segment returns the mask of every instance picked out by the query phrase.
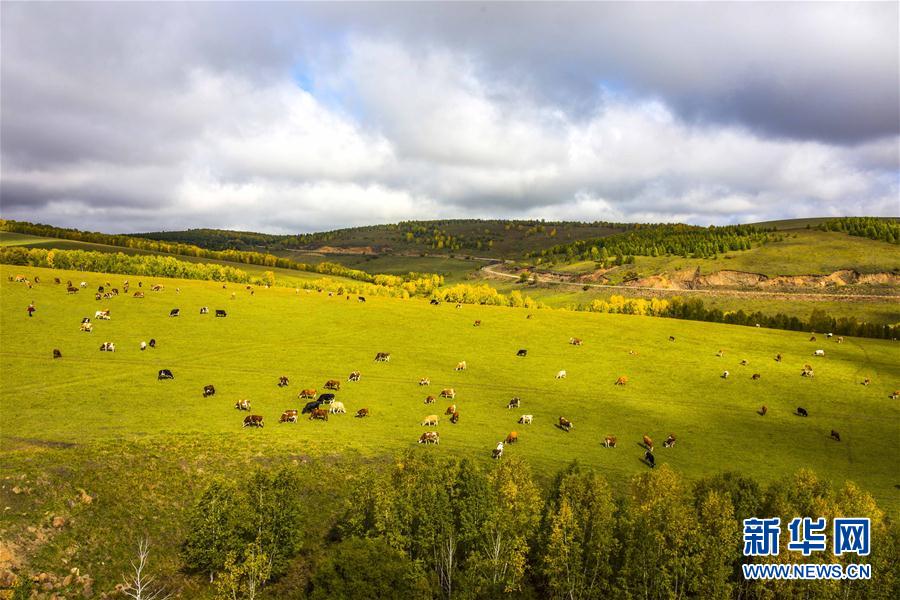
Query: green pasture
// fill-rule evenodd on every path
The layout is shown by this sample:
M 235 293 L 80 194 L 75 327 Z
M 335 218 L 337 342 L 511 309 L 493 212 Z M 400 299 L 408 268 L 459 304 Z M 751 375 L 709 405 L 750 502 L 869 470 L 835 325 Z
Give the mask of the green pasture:
M 373 274 L 386 274 L 401 275 L 411 272 L 438 274 L 444 276 L 446 283 L 457 283 L 466 280 L 469 276 L 487 263 L 483 261 L 470 260 L 440 256 L 407 256 L 391 254 L 368 255 L 358 254 L 326 254 L 287 250 L 280 250 L 272 253 L 299 262 L 311 264 L 326 262 L 336 263 Z
M 527 310 L 484 306 L 429 305 L 427 301 L 368 298 L 367 302 L 281 288 L 257 289 L 255 295 L 230 284 L 145 278 L 143 300 L 127 295 L 97 302 L 92 291 L 108 281 L 120 288 L 125 276 L 67 272 L 0 266 L 0 402 L 3 448 L 16 439 L 81 444 L 145 441 L 160 445 L 174 439 L 222 440 L 263 451 L 352 453 L 379 458 L 410 447 L 420 452 L 451 453 L 489 462 L 490 450 L 511 431 L 519 431 L 520 442 L 507 451 L 526 458 L 539 475 L 549 476 L 574 459 L 597 468 L 617 484 L 643 469 L 641 435 L 648 434 L 657 442 L 656 458 L 693 478 L 724 470 L 738 470 L 766 482 L 806 466 L 835 481 L 852 478 L 874 494 L 881 505 L 895 511 L 899 505 L 897 470 L 900 404 L 887 396 L 900 387 L 900 350 L 894 342 L 864 339 L 808 341 L 809 334 L 655 318 L 542 310 L 526 320 Z M 349 412 L 324 421 L 278 424 L 283 409 L 303 407 L 297 392 L 334 378 L 343 381 L 337 396 Z M 461 421 L 453 426 L 443 415 L 447 400 L 426 407 L 424 397 L 453 386 Z M 440 414 L 440 446 L 418 446 L 424 415 Z M 264 429 L 242 429 L 243 414 L 232 407 L 246 397 L 266 422 Z M 52 277 L 89 282 L 88 288 L 70 296 Z M 18 273 L 42 279 L 31 290 L 6 278 Z M 227 319 L 198 314 L 201 306 L 228 311 Z M 600 444 L 607 433 L 619 437 L 619 448 L 605 450 Z M 575 422 L 570 434 L 554 426 L 561 415 Z M 675 449 L 662 449 L 661 442 L 671 432 L 679 437 Z M 79 332 L 81 317 L 92 317 L 94 333 Z M 95 310 L 110 308 L 111 321 L 93 320 Z M 172 369 L 175 380 L 157 381 L 158 369 Z M 815 366 L 815 379 L 799 377 L 805 363 Z M 139 342 L 155 338 L 159 347 L 140 352 Z M 519 411 L 504 408 L 513 395 L 523 400 Z M 372 362 L 378 351 L 391 352 L 390 363 Z M 116 353 L 99 352 L 101 342 L 116 342 Z M 530 427 L 515 423 L 520 414 L 534 414 Z M 217 395 L 203 399 L 203 385 L 215 384 Z M 353 415 L 362 406 L 371 410 L 371 417 L 357 420 Z M 346 383 L 352 370 L 362 371 L 360 383 Z M 810 411 L 808 419 L 793 416 L 797 405 Z M 291 378 L 289 388 L 276 387 L 280 374 Z M 581 348 L 568 344 L 571 335 L 585 339 Z M 24 311 L 31 300 L 38 308 L 32 319 Z M 164 292 L 149 292 L 152 282 L 165 284 Z M 829 439 L 831 429 L 840 430 L 842 443 Z M 630 378 L 626 386 L 613 385 L 620 374 Z M 468 361 L 468 371 L 453 370 L 460 360 Z M 764 418 L 755 413 L 763 403 L 770 409 Z M 418 386 L 421 377 L 431 377 L 431 387 Z M 824 359 L 811 356 L 819 347 L 827 351 Z M 569 372 L 566 380 L 553 377 L 561 368 Z M 52 349 L 60 349 L 64 358 L 53 360 Z M 526 358 L 515 356 L 520 347 L 529 350 Z M 167 316 L 177 306 L 180 317 Z

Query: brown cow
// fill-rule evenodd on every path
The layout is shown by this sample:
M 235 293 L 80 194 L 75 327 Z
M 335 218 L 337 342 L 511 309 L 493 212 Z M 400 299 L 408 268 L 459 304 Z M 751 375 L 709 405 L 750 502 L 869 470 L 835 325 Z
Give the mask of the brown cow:
M 263 416 L 259 415 L 249 415 L 244 418 L 243 427 L 253 426 L 256 427 L 260 427 L 260 428 L 264 426 L 263 420 Z
M 810 337 L 809 341 L 811 342 L 815 342 L 816 340 L 816 336 L 814 335 Z
M 836 441 L 840 442 L 841 441 L 840 434 L 835 430 L 831 430 L 830 437 Z
M 281 416 L 279 422 L 282 423 L 288 422 L 292 423 L 296 423 L 298 418 L 299 411 L 296 409 L 290 409 L 284 411 Z
M 457 408 L 455 404 L 449 405 L 445 412 L 446 415 L 451 415 L 456 412 Z
M 579 346 L 583 345 L 583 340 L 579 338 L 575 337 L 571 337 L 569 341 L 569 344 L 577 346 Z
M 419 386 L 426 386 L 430 385 L 430 379 L 426 377 L 427 378 L 421 378 L 418 383 Z
M 133 295 L 134 298 L 143 298 L 145 297 L 143 292 L 139 291 L 137 293 L 136 291 Z
M 751 376 L 751 380 L 758 380 L 761 378 L 761 374 L 757 373 L 755 373 Z
M 758 413 L 760 416 L 764 416 L 766 415 L 768 410 L 766 405 L 762 405 L 762 406 L 758 412 Z
M 676 441 L 676 436 L 673 434 L 669 434 L 665 441 L 664 442 L 664 448 L 670 448 L 674 446 Z
M 516 431 L 511 431 L 513 432 L 510 432 L 505 441 L 506 444 L 512 444 L 517 442 L 518 440 L 518 435 Z
M 616 436 L 606 436 L 604 439 L 604 447 L 609 448 L 615 448 L 617 444 L 617 440 Z
M 455 398 L 455 390 L 452 388 L 446 388 L 441 391 L 440 396 L 444 398 L 448 398 L 453 399 Z
M 863 381 L 861 385 L 866 386 L 870 385 L 870 380 L 867 376 Z
M 287 376 L 280 376 L 279 378 L 278 387 L 284 387 L 289 385 L 289 380 Z
M 744 359 L 740 361 L 740 365 L 742 366 L 746 366 L 749 364 L 748 360 Z
M 475 319 L 474 324 L 475 327 L 479 327 L 481 324 L 481 320 L 476 320 Z
M 324 389 L 339 391 L 340 389 L 340 381 L 332 379 L 327 381 L 324 386 Z
M 245 399 L 242 399 L 235 404 L 235 409 L 248 411 L 251 410 L 251 406 L 249 400 Z
M 653 443 L 652 439 L 648 436 L 644 435 L 642 439 L 644 445 L 651 453 L 653 450 Z
M 428 395 L 424 401 L 425 404 L 434 404 L 436 401 L 435 397 L 431 395 Z
M 361 374 L 360 371 L 354 371 L 349 374 L 348 379 L 349 382 L 359 382 L 361 378 Z
M 324 409 L 317 408 L 312 411 L 310 415 L 309 420 L 323 420 L 328 421 L 328 411 Z
M 435 444 L 439 444 L 439 433 L 436 431 L 427 431 L 422 433 L 417 443 L 428 444 L 430 443 Z
M 558 423 L 560 428 L 567 432 L 569 432 L 572 427 L 574 427 L 573 423 L 560 415 Z
M 62 357 L 61 351 L 58 349 L 53 349 L 53 350 L 52 354 L 54 359 L 57 359 Z
M 781 362 L 783 357 L 782 358 L 782 354 L 778 353 L 775 358 L 776 363 L 777 362 Z
M 454 412 L 450 419 L 451 423 L 453 424 L 457 424 L 459 420 L 460 416 L 459 412 L 457 411 L 458 412 Z
M 305 389 L 300 392 L 299 399 L 316 398 L 317 394 L 317 389 Z
M 73 294 L 78 292 L 79 290 L 80 289 L 73 286 L 68 286 L 67 289 L 67 293 L 69 294 Z
M 356 416 L 357 418 L 361 418 L 369 416 L 369 410 L 366 408 L 362 408 L 357 411 Z
M 618 378 L 615 383 L 615 385 L 626 385 L 628 381 L 628 377 L 623 375 L 623 376 L 618 377 Z
M 203 391 L 203 397 L 205 398 L 210 396 L 215 395 L 216 391 L 213 385 L 209 384 L 204 386 Z

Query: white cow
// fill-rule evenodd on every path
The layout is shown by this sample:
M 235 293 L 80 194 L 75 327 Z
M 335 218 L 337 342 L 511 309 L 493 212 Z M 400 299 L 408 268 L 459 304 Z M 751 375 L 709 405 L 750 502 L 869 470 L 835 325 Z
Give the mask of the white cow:
M 533 415 L 529 414 L 525 414 L 527 415 L 522 415 L 518 421 L 519 424 L 532 424 L 533 419 Z
M 560 370 L 556 375 L 556 379 L 562 379 L 567 377 L 567 373 L 566 370 Z
M 80 283 L 80 287 L 82 288 L 86 288 L 88 284 L 86 281 L 81 281 Z
M 342 402 L 336 401 L 331 405 L 330 412 L 333 414 L 345 414 L 346 412 L 345 406 Z
M 467 370 L 467 365 L 466 361 L 462 361 L 457 364 L 457 365 L 455 369 L 456 371 Z
M 728 372 L 727 370 L 723 372 L 721 376 L 723 379 L 727 379 L 729 376 L 729 370 Z
M 147 346 L 146 342 L 142 341 L 141 340 L 140 346 L 140 350 L 143 351 L 145 350 Z
M 825 356 L 825 351 L 821 349 L 817 349 L 819 350 L 815 350 L 814 355 L 815 356 Z

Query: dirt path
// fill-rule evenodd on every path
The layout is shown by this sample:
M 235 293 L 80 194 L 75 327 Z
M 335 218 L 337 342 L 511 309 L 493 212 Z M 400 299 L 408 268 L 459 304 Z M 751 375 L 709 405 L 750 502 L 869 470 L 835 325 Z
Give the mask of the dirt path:
M 711 289 L 674 289 L 670 288 L 614 285 L 591 283 L 561 281 L 553 279 L 542 278 L 538 274 L 534 275 L 538 283 L 582 288 L 587 287 L 615 290 L 642 291 L 663 292 L 676 295 L 689 294 L 702 294 L 720 296 L 745 297 L 761 297 L 779 299 L 793 299 L 819 301 L 850 300 L 892 300 L 900 303 L 900 297 L 892 295 L 823 293 L 806 292 L 796 293 L 723 289 L 719 288 Z M 518 280 L 518 276 L 493 269 L 499 264 L 495 263 L 481 268 L 482 272 L 495 277 Z

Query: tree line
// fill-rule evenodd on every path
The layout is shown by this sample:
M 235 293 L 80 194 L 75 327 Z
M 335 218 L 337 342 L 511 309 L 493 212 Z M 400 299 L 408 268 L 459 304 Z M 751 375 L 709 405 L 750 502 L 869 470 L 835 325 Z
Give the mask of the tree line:
M 594 260 L 606 263 L 613 259 L 619 264 L 633 262 L 633 258 L 629 261 L 626 257 L 675 255 L 687 258 L 711 258 L 727 252 L 745 250 L 779 239 L 772 229 L 765 229 L 750 225 L 740 225 L 699 227 L 683 224 L 652 224 L 636 226 L 630 231 L 608 237 L 578 241 L 528 253 L 525 257 L 539 259 L 539 262 L 558 261 Z
M 896 219 L 869 217 L 845 217 L 828 220 L 818 225 L 818 230 L 843 232 L 851 235 L 900 245 L 900 222 Z
M 336 494 L 323 540 L 308 531 L 321 529 L 323 513 L 309 506 L 296 466 L 254 473 L 243 481 L 212 481 L 189 514 L 181 555 L 185 569 L 208 578 L 223 598 L 264 596 L 268 586 L 276 586 L 272 596 L 324 598 L 548 598 L 557 599 L 658 598 L 746 599 L 783 597 L 848 598 L 895 598 L 900 581 L 896 567 L 900 554 L 900 527 L 886 516 L 871 496 L 849 481 L 837 489 L 807 469 L 763 487 L 752 478 L 732 472 L 706 477 L 692 484 L 666 465 L 633 477 L 627 485 L 615 489 L 600 473 L 575 463 L 560 471 L 547 487 L 537 484 L 526 462 L 509 458 L 493 464 L 410 451 L 396 458 L 389 467 L 364 470 Z M 742 553 L 742 521 L 748 518 L 780 517 L 783 524 L 798 516 L 850 516 L 871 518 L 873 552 L 865 558 L 824 552 L 805 557 L 787 550 L 787 531 L 781 537 L 780 557 L 746 559 Z M 742 562 L 775 562 L 870 563 L 875 576 L 869 581 L 744 581 Z M 309 575 L 284 581 L 288 574 L 301 571 Z

